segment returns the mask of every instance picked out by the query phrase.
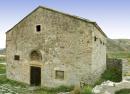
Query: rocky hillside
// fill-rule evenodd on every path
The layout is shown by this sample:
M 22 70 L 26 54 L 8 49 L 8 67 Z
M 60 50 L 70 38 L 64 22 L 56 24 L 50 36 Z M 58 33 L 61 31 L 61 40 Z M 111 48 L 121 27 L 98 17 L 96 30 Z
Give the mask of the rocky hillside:
M 108 39 L 107 42 L 107 52 L 115 52 L 113 53 L 118 52 L 130 52 L 130 39 Z

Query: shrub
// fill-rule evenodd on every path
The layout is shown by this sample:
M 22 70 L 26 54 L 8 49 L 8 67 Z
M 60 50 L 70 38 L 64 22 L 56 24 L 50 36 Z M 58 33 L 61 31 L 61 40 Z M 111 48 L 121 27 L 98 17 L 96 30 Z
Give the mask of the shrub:
M 102 79 L 107 80 L 109 80 L 115 82 L 120 82 L 122 79 L 122 75 L 121 71 L 120 71 L 116 68 L 111 68 L 113 69 L 109 69 L 105 71 L 102 75 Z
M 85 86 L 82 90 L 81 94 L 93 94 L 92 91 L 92 87 L 90 86 Z
M 91 86 L 96 87 L 94 86 L 99 85 L 103 82 L 107 80 L 103 79 L 103 77 L 101 77 L 101 78 L 97 80 L 94 84 L 94 85 Z
M 122 89 L 120 90 L 115 92 L 115 94 L 130 94 L 130 89 Z

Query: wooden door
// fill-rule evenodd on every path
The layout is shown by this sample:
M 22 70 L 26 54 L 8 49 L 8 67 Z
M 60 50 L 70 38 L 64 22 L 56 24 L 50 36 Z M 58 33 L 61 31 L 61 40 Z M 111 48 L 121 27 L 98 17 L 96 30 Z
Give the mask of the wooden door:
M 31 66 L 30 71 L 30 84 L 33 86 L 37 86 L 41 85 L 41 69 L 42 68 L 38 67 Z

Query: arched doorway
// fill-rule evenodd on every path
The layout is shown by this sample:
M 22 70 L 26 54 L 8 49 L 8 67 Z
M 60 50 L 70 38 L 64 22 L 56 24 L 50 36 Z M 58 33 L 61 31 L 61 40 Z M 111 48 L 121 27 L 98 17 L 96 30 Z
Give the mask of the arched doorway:
M 41 67 L 34 66 L 30 66 L 30 84 L 33 86 L 37 86 L 41 85 Z M 32 61 L 36 61 L 37 63 L 41 61 L 42 60 L 42 56 L 40 52 L 41 51 L 37 51 L 35 50 L 31 52 L 30 55 L 30 60 Z

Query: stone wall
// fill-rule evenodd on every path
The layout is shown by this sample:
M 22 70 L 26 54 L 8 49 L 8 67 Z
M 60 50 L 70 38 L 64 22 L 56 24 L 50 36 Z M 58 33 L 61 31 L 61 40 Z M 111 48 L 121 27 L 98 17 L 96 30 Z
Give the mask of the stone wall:
M 104 36 L 99 32 L 98 33 L 98 29 L 94 27 L 93 26 L 93 30 L 92 37 L 93 38 L 92 41 L 93 39 L 92 44 L 92 71 L 91 71 L 93 75 L 93 82 L 92 80 L 93 84 L 99 77 L 100 79 L 100 75 L 105 71 L 106 67 L 106 46 L 107 40 L 106 42 L 106 37 Z M 96 36 L 96 41 L 95 39 Z
M 122 62 L 123 62 L 122 75 L 123 79 L 128 80 L 130 80 L 130 64 L 127 59 L 123 59 Z
M 122 60 L 120 59 L 107 58 L 107 62 L 106 66 L 107 64 L 107 69 L 111 69 L 115 68 L 119 70 L 120 71 L 122 71 Z

